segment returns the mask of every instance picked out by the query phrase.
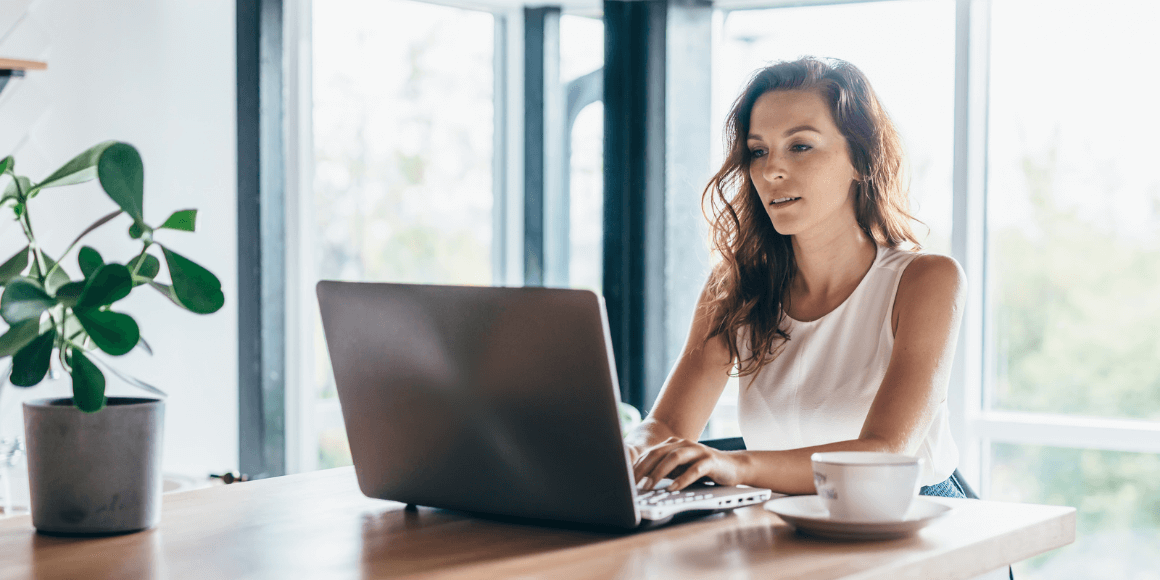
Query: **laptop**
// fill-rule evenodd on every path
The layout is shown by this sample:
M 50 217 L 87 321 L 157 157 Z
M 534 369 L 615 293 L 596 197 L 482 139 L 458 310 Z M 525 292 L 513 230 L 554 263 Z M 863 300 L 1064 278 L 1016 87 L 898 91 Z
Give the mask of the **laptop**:
M 317 286 L 321 317 L 360 491 L 369 497 L 480 514 L 620 528 L 636 528 L 666 523 L 676 515 L 700 515 L 760 503 L 771 498 L 770 490 L 700 483 L 676 493 L 637 489 L 619 426 L 617 378 L 603 298 L 589 291 L 564 289 L 476 287 L 321 281 Z

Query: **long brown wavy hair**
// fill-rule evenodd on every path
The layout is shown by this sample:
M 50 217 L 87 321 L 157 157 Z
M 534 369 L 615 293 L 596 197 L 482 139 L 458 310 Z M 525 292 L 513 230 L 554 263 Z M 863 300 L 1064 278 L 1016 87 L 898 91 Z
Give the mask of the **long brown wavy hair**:
M 907 186 L 904 175 L 904 156 L 899 135 L 864 74 L 853 65 L 841 60 L 805 57 L 798 60 L 778 62 L 757 71 L 733 105 L 725 124 L 726 157 L 722 166 L 705 187 L 702 200 L 710 226 L 710 243 L 720 260 L 713 269 L 707 289 L 706 307 L 711 326 L 705 342 L 720 336 L 726 344 L 741 376 L 752 374 L 774 359 L 790 336 L 784 323 L 783 301 L 797 269 L 790 236 L 777 233 L 748 174 L 752 157 L 747 144 L 752 108 L 761 95 L 774 90 L 817 90 L 828 104 L 835 123 L 847 142 L 851 162 L 858 175 L 854 204 L 856 220 L 863 232 L 880 246 L 897 247 L 908 242 L 913 250 L 921 247 L 911 229 Z M 747 339 L 751 355 L 742 361 L 739 342 Z

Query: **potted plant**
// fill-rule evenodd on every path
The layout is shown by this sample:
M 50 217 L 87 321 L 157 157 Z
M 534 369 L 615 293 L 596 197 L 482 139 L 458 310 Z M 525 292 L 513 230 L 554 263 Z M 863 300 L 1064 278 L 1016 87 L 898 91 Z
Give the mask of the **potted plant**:
M 103 357 L 124 355 L 136 347 L 151 353 L 134 318 L 113 307 L 141 285 L 158 292 L 182 308 L 201 315 L 217 311 L 225 303 L 219 280 L 212 273 L 153 238 L 161 230 L 194 231 L 196 210 L 177 210 L 157 228 L 146 224 L 143 211 L 143 165 L 137 150 L 129 144 L 110 141 L 93 146 L 38 183 L 16 173 L 13 157 L 0 159 L 0 184 L 5 184 L 0 206 L 10 208 L 29 243 L 0 266 L 0 316 L 9 327 L 0 336 L 0 359 L 12 357 L 7 379 L 16 387 L 33 387 L 44 379 L 54 361 L 71 377 L 73 397 L 24 402 L 24 417 L 33 525 L 41 532 L 73 534 L 119 533 L 150 528 L 159 521 L 160 511 L 163 402 L 161 398 L 105 397 L 105 371 L 162 398 L 161 390 L 115 370 Z M 120 209 L 93 222 L 60 256 L 50 256 L 37 243 L 30 214 L 30 201 L 51 188 L 81 183 L 95 179 Z M 79 245 L 86 235 L 124 213 L 132 219 L 127 235 L 142 244 L 139 253 L 124 262 L 108 261 L 93 247 Z M 80 278 L 74 280 L 63 263 L 75 248 Z M 171 283 L 162 283 L 162 261 Z

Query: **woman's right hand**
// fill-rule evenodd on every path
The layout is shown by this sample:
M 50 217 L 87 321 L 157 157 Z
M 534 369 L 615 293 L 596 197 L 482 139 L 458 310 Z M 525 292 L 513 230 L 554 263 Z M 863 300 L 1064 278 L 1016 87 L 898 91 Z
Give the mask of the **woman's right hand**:
M 640 447 L 626 443 L 625 444 L 625 448 L 629 456 L 630 462 L 634 467 L 637 461 L 648 449 L 644 447 Z

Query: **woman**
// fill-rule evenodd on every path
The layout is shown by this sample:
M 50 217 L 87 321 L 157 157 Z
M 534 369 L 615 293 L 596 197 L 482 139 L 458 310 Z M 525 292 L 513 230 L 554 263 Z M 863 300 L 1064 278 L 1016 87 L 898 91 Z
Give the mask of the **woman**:
M 951 476 L 959 460 L 948 425 L 947 389 L 965 295 L 965 274 L 951 257 L 922 253 L 911 230 L 900 138 L 862 72 L 844 61 L 805 58 L 760 69 L 734 104 L 726 124 L 728 157 L 703 194 L 710 199 L 712 240 L 719 259 L 699 299 L 687 342 L 649 417 L 626 438 L 639 485 L 650 488 L 663 478 L 673 478 L 670 490 L 680 490 L 704 476 L 724 485 L 744 484 L 790 494 L 814 493 L 810 454 L 825 451 L 878 451 L 916 455 L 925 459 L 921 482 L 927 494 L 963 496 Z M 740 375 L 740 427 L 748 450 L 727 453 L 696 443 L 734 367 Z

